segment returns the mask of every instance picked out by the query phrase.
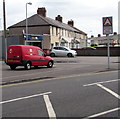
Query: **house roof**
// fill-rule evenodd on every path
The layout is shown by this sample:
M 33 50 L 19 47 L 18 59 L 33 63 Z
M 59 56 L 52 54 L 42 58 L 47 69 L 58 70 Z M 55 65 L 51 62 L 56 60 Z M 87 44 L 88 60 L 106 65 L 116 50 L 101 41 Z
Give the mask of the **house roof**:
M 69 26 L 69 25 L 58 21 L 48 17 L 44 17 L 40 15 L 36 14 L 28 18 L 27 19 L 29 28 L 30 27 L 45 26 L 54 26 L 68 30 L 83 34 L 87 34 L 82 31 L 74 27 Z M 9 27 L 8 28 L 8 29 L 12 28 L 25 27 L 26 25 L 26 19 L 22 21 Z
M 79 31 L 79 33 L 86 35 L 88 35 L 86 33 L 82 31 L 75 27 L 72 28 L 77 29 L 75 30 Z
M 90 38 L 90 40 L 107 40 L 109 37 L 110 41 L 112 39 L 119 39 L 120 34 L 118 34 L 116 35 L 105 36 L 97 37 Z

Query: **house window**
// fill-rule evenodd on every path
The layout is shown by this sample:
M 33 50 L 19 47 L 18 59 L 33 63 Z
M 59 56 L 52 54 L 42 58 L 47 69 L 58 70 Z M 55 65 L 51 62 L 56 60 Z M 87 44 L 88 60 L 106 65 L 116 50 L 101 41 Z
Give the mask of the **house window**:
M 51 44 L 51 50 L 53 48 L 54 44 Z
M 52 31 L 51 32 L 52 36 L 54 36 L 54 27 L 52 27 Z
M 68 37 L 70 37 L 70 32 L 68 30 Z
M 67 36 L 67 30 L 65 30 L 65 36 Z
M 55 46 L 59 46 L 59 43 L 57 42 L 55 42 Z
M 64 30 L 62 28 L 62 37 L 64 34 Z
M 56 28 L 56 36 L 58 36 L 58 28 Z
M 62 29 L 60 29 L 59 34 L 61 37 L 62 33 Z

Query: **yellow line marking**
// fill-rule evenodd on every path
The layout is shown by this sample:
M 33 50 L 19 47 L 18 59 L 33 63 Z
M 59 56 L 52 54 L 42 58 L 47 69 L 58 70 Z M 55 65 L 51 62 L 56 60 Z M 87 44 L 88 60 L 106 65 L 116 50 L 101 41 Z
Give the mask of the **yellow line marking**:
M 114 71 L 100 72 L 95 73 L 95 72 L 88 73 L 80 74 L 76 74 L 68 76 L 69 75 L 66 76 L 54 78 L 47 79 L 43 80 L 39 80 L 35 81 L 25 82 L 17 83 L 13 84 L 1 85 L 0 88 L 3 87 L 7 87 L 19 85 L 23 85 L 33 83 L 40 82 L 53 80 L 62 79 L 73 78 L 74 77 L 85 76 L 96 75 L 109 73 L 113 72 L 117 72 L 120 70 L 116 70 Z

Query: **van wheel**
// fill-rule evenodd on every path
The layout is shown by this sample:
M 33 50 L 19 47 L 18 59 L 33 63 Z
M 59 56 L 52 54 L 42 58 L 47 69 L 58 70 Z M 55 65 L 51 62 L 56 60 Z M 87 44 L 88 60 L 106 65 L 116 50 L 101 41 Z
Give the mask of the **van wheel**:
M 30 70 L 31 68 L 31 63 L 29 62 L 27 62 L 25 66 L 25 69 Z
M 16 66 L 12 65 L 14 66 L 10 66 L 11 70 L 15 70 Z
M 48 68 L 52 68 L 53 66 L 53 62 L 51 61 L 49 61 L 47 66 Z
M 67 54 L 68 57 L 72 57 L 73 55 L 70 53 Z

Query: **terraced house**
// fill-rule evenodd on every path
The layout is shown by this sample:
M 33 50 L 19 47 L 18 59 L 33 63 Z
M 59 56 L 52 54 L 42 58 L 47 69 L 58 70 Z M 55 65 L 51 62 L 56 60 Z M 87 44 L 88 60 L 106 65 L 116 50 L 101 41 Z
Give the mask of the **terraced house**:
M 68 21 L 68 23 L 67 24 L 63 23 L 63 18 L 59 15 L 53 19 L 46 16 L 46 9 L 43 7 L 37 9 L 37 14 L 36 14 L 32 16 L 27 19 L 28 23 L 28 34 L 32 36 L 32 38 L 28 37 L 28 40 L 26 40 L 26 44 L 35 45 L 36 45 L 44 49 L 50 49 L 54 46 L 59 46 L 57 45 L 65 46 L 71 48 L 75 48 L 84 47 L 86 44 L 87 34 L 84 32 L 75 27 L 74 26 L 74 21 L 72 20 Z M 8 26 L 9 31 L 9 35 L 22 35 L 26 30 L 26 19 L 22 21 L 9 27 Z M 39 39 L 38 37 L 39 35 Z

